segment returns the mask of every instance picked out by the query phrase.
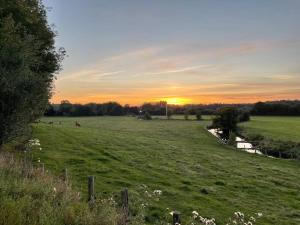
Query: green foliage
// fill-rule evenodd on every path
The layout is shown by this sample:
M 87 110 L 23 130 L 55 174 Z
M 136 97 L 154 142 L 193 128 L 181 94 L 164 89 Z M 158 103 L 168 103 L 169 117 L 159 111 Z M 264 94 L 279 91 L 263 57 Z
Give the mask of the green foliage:
M 202 116 L 201 111 L 197 110 L 196 113 L 196 120 L 198 120 L 198 121 L 202 120 Z
M 146 120 L 151 120 L 152 118 L 149 112 L 145 112 L 144 116 L 143 114 L 143 119 Z
M 194 120 L 184 121 L 183 115 L 178 120 L 153 120 L 145 122 L 131 117 L 89 117 L 73 118 L 69 117 L 47 118 L 42 119 L 42 123 L 34 124 L 33 136 L 39 138 L 43 150 L 34 152 L 34 160 L 40 159 L 50 169 L 59 173 L 62 169 L 67 167 L 72 177 L 74 188 L 86 193 L 86 175 L 95 175 L 95 189 L 99 196 L 109 197 L 113 194 L 119 196 L 121 188 L 128 187 L 130 198 L 139 199 L 141 204 L 146 203 L 143 215 L 145 215 L 149 224 L 154 224 L 161 219 L 167 219 L 159 224 L 167 224 L 171 218 L 170 211 L 177 210 L 182 213 L 183 224 L 190 224 L 185 221 L 191 216 L 194 209 L 203 217 L 216 219 L 217 224 L 226 224 L 229 217 L 237 210 L 249 215 L 260 211 L 264 215 L 257 224 L 262 225 L 272 224 L 289 225 L 297 225 L 300 211 L 298 191 L 300 183 L 299 162 L 292 160 L 275 159 L 239 151 L 218 143 L 215 138 L 204 129 L 209 123 L 208 119 L 199 122 Z M 142 194 L 141 187 L 146 185 L 151 197 L 147 198 Z M 163 190 L 159 200 L 153 197 L 153 190 Z M 75 130 L 74 121 L 78 121 L 83 126 Z M 53 121 L 55 125 L 49 125 L 48 121 Z M 137 210 L 132 211 L 139 215 Z M 57 121 L 62 121 L 61 125 Z
M 230 132 L 229 135 L 229 137 L 227 141 L 227 144 L 232 146 L 236 146 L 236 136 L 234 132 Z
M 248 112 L 240 112 L 239 114 L 238 121 L 241 122 L 245 122 L 250 121 L 250 113 Z
M 4 142 L 26 131 L 27 124 L 33 121 L 45 111 L 51 92 L 52 82 L 54 78 L 54 73 L 58 71 L 60 67 L 60 62 L 64 54 L 64 50 L 56 51 L 54 45 L 54 38 L 55 34 L 48 25 L 46 19 L 46 13 L 44 8 L 40 1 L 36 0 L 29 1 L 13 0 L 1 0 L 0 3 L 0 145 Z
M 226 107 L 221 109 L 217 112 L 217 113 L 216 117 L 213 119 L 213 123 L 212 126 L 220 129 L 223 131 L 223 135 L 226 140 L 229 136 L 230 132 L 234 132 L 237 130 L 238 116 L 238 112 L 236 108 Z
M 189 119 L 189 113 L 190 112 L 186 111 L 184 113 L 184 119 L 187 120 Z

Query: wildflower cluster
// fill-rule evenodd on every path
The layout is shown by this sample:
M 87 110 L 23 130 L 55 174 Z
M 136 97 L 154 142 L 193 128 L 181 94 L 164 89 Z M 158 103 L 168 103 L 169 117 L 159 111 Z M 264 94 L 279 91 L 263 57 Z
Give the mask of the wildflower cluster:
M 29 146 L 40 146 L 40 142 L 39 139 L 35 138 L 36 139 L 32 139 L 28 141 Z
M 258 218 L 262 216 L 262 213 L 257 213 L 256 216 L 258 217 L 252 216 L 251 215 L 248 219 L 244 214 L 244 213 L 237 211 L 239 212 L 235 212 L 232 218 L 229 218 L 228 223 L 225 225 L 254 225 L 257 219 Z
M 153 193 L 154 195 L 158 196 L 162 195 L 162 191 L 160 190 L 154 190 Z
M 30 151 L 31 150 L 36 149 L 40 151 L 42 151 L 42 149 L 41 144 L 39 139 L 35 138 L 34 139 L 30 139 L 28 142 L 26 149 L 26 150 Z
M 201 224 L 208 225 L 216 225 L 215 220 L 214 218 L 209 219 L 201 216 L 197 211 L 193 211 L 192 214 L 192 216 L 194 220 L 194 222 L 197 222 Z M 192 223 L 192 225 L 195 225 L 195 223 Z

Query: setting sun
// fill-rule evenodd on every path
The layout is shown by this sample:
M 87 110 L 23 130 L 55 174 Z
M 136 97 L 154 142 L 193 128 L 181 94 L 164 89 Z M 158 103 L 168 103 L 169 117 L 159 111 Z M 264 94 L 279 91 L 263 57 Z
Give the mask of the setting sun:
M 171 98 L 164 98 L 163 101 L 165 101 L 169 104 L 174 105 L 182 105 L 190 103 L 191 101 L 190 99 L 177 97 L 173 97 Z

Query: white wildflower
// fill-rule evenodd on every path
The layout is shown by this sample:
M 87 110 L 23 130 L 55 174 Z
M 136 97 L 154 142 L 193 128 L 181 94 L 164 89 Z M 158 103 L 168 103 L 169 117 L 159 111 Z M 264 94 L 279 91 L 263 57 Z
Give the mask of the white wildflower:
M 193 211 L 192 214 L 194 219 L 196 219 L 199 215 L 200 214 L 196 211 Z
M 155 190 L 154 189 L 153 194 L 157 195 L 161 195 L 162 193 L 162 191 L 160 190 Z
M 257 215 L 258 217 L 262 217 L 263 215 L 263 214 L 259 212 L 258 214 L 257 212 Z

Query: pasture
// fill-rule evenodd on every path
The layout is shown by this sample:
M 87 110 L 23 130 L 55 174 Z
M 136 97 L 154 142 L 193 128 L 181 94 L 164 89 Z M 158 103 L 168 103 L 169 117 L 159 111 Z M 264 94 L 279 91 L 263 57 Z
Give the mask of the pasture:
M 295 225 L 300 223 L 300 165 L 298 161 L 273 159 L 240 151 L 220 144 L 215 138 L 203 128 L 210 121 L 180 120 L 153 120 L 147 121 L 139 120 L 133 117 L 101 117 L 63 118 L 44 118 L 41 123 L 33 124 L 33 136 L 40 139 L 42 150 L 34 150 L 34 161 L 40 160 L 45 163 L 45 167 L 58 174 L 63 168 L 68 168 L 74 188 L 86 194 L 87 175 L 96 175 L 95 188 L 98 196 L 119 195 L 120 190 L 124 187 L 128 187 L 130 194 L 138 204 L 146 203 L 145 213 L 147 221 L 152 224 L 159 218 L 170 217 L 169 212 L 175 209 L 181 211 L 184 219 L 191 216 L 192 210 L 197 210 L 202 216 L 215 218 L 218 224 L 225 224 L 228 218 L 236 211 L 241 211 L 247 214 L 262 212 L 263 216 L 257 224 L 278 224 Z M 153 197 L 153 190 L 162 190 L 162 195 Z M 80 123 L 82 127 L 75 127 L 75 120 Z M 52 120 L 54 125 L 49 124 Z
M 259 134 L 269 139 L 285 141 L 291 141 L 300 142 L 300 117 L 274 116 L 252 116 L 251 121 L 239 124 L 240 127 L 248 134 Z

